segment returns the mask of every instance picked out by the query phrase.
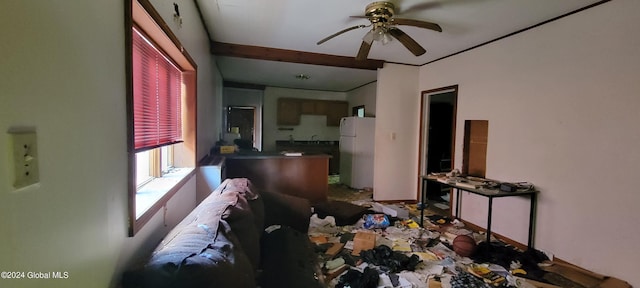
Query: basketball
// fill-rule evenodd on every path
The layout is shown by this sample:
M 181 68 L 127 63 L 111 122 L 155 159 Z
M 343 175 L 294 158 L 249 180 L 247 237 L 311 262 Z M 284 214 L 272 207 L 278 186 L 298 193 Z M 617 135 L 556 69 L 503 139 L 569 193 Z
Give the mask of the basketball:
M 452 246 L 453 246 L 453 250 L 459 255 L 463 257 L 468 257 L 472 255 L 475 251 L 477 246 L 475 241 L 471 236 L 465 235 L 459 235 L 454 238 Z

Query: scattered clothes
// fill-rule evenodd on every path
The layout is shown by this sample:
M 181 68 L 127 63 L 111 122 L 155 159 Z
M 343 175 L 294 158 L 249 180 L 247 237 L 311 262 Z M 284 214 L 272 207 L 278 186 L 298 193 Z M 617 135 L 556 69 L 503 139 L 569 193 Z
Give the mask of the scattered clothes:
M 340 240 L 341 243 L 345 243 L 349 241 L 353 241 L 354 237 L 355 237 L 355 233 L 345 233 L 341 235 Z
M 345 260 L 342 258 L 337 258 L 326 262 L 325 265 L 324 265 L 327 270 L 332 270 L 341 266 L 345 264 Z
M 328 216 L 321 218 L 316 214 L 313 214 L 310 219 L 309 230 L 317 233 L 325 233 L 329 234 L 338 232 L 339 230 L 336 224 L 335 218 L 332 216 Z
M 321 269 L 318 274 L 323 286 L 343 288 L 414 288 L 443 287 L 447 288 L 478 287 L 486 288 L 503 287 L 534 288 L 539 284 L 545 285 L 554 284 L 563 287 L 596 287 L 583 285 L 547 268 L 543 269 L 538 265 L 548 263 L 548 257 L 543 253 L 534 249 L 521 251 L 494 238 L 487 244 L 485 235 L 466 229 L 463 222 L 442 216 L 410 217 L 396 217 L 386 214 L 362 214 L 357 221 L 348 220 L 345 211 L 363 211 L 373 206 L 370 201 L 361 203 L 362 208 L 355 208 L 341 203 L 326 204 L 321 218 L 316 213 L 311 218 L 308 235 L 314 244 Z M 467 240 L 477 242 L 475 252 L 465 257 L 458 254 L 452 249 L 453 241 L 460 235 L 473 236 Z M 330 207 L 341 207 L 340 215 L 334 215 Z M 388 209 L 390 214 L 400 215 L 397 210 L 392 211 Z M 424 227 L 419 227 L 416 223 L 423 223 Z
M 512 262 L 518 262 L 520 267 L 519 268 L 526 271 L 526 275 L 519 275 L 526 278 L 542 282 L 549 282 L 544 279 L 546 272 L 539 267 L 537 264 L 549 259 L 545 254 L 535 249 L 529 249 L 523 252 L 519 251 L 515 247 L 509 246 L 501 242 L 492 242 L 490 243 L 482 242 L 479 243 L 475 254 L 471 257 L 475 262 L 482 263 L 494 263 L 503 267 L 511 267 Z
M 360 255 L 364 261 L 375 265 L 382 266 L 391 272 L 399 272 L 405 270 L 414 271 L 418 263 L 422 262 L 418 256 L 414 254 L 409 257 L 406 254 L 393 251 L 389 246 L 382 245 L 370 250 L 361 251 Z
M 367 267 L 362 273 L 354 269 L 350 270 L 341 276 L 336 288 L 377 288 L 379 280 L 379 273 L 374 269 Z

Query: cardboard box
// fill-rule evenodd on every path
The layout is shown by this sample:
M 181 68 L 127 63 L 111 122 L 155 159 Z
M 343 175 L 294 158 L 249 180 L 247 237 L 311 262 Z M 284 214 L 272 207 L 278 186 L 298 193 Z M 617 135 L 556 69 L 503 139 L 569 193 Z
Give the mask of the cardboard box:
M 235 152 L 235 146 L 231 145 L 227 145 L 223 146 L 220 146 L 220 153 L 223 154 L 230 154 Z
M 376 234 L 363 232 L 358 232 L 355 236 L 353 242 L 354 242 L 352 255 L 359 255 L 360 251 L 374 249 L 375 245 Z
M 323 236 L 312 236 L 314 237 L 309 237 L 311 242 L 312 242 L 318 245 L 323 244 L 328 242 L 328 241 L 327 237 Z
M 342 250 L 345 244 L 343 243 L 335 243 L 324 253 L 327 255 L 334 257 Z

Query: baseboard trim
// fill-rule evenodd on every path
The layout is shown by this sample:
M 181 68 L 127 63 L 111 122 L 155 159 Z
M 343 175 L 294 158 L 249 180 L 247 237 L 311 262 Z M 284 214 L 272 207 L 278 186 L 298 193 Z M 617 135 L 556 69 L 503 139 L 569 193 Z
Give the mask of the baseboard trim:
M 528 249 L 527 245 L 518 242 L 503 235 L 496 233 L 492 231 L 491 233 L 495 238 L 500 240 L 510 245 L 515 247 L 520 250 L 524 251 Z M 486 233 L 486 229 L 465 220 L 458 218 L 457 219 L 465 224 L 465 226 L 476 232 L 481 232 Z

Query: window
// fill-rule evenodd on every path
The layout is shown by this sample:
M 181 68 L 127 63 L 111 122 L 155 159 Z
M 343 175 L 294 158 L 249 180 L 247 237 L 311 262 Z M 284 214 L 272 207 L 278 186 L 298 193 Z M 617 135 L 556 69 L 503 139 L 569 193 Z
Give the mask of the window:
M 129 201 L 130 237 L 139 231 L 194 174 L 195 158 L 195 117 L 196 65 L 166 24 L 147 0 L 131 0 L 127 5 L 126 15 L 127 23 L 127 100 L 129 168 Z
M 144 35 L 137 28 L 133 26 L 133 52 L 133 88 L 134 138 L 135 151 L 142 151 L 175 143 L 182 142 L 181 111 L 181 101 L 182 71 Z
M 356 106 L 352 108 L 352 116 L 361 117 L 365 117 L 365 106 L 363 105 L 359 106 Z

